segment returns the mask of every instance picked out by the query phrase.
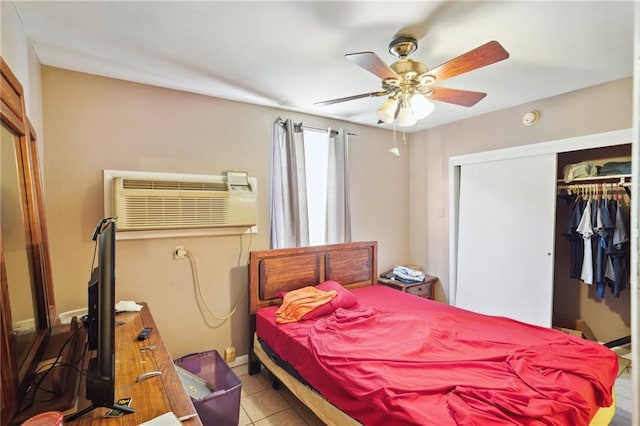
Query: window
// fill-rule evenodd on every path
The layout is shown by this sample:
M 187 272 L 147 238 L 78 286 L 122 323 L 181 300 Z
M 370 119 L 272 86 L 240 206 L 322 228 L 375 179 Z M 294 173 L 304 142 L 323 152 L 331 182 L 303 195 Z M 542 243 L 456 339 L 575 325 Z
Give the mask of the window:
M 320 245 L 325 244 L 327 209 L 327 183 L 328 169 L 329 139 L 326 131 L 310 130 L 304 129 L 304 156 L 306 175 L 307 209 L 308 213 L 309 245 Z

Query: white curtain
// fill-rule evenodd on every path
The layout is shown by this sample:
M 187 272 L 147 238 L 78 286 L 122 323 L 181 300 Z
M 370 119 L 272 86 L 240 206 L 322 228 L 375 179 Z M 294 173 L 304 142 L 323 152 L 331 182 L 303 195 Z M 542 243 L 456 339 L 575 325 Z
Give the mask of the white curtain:
M 274 122 L 271 167 L 271 198 L 270 202 L 271 226 L 271 248 L 279 248 L 305 246 L 310 244 L 309 231 L 308 196 L 320 197 L 326 194 L 308 194 L 303 125 L 279 118 Z M 348 164 L 348 138 L 346 130 L 332 131 L 328 129 L 328 159 L 325 227 L 324 244 L 351 242 L 351 227 L 349 197 Z
M 301 125 L 296 125 L 290 120 L 283 120 L 279 118 L 274 122 L 273 133 L 271 179 L 271 248 L 283 248 L 309 245 L 308 219 L 305 164 L 304 159 L 304 139 Z
M 351 225 L 349 195 L 348 164 L 348 135 L 345 129 L 341 129 L 336 132 L 329 131 L 329 146 L 327 188 L 326 244 L 338 243 L 351 241 Z

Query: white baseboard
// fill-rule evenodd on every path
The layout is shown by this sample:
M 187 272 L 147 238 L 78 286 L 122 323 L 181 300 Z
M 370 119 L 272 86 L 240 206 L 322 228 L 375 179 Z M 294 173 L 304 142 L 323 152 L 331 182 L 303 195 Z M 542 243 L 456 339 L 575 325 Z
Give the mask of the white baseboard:
M 237 357 L 236 357 L 234 361 L 228 362 L 228 365 L 233 368 L 234 367 L 242 366 L 243 365 L 248 364 L 248 355 L 242 355 Z

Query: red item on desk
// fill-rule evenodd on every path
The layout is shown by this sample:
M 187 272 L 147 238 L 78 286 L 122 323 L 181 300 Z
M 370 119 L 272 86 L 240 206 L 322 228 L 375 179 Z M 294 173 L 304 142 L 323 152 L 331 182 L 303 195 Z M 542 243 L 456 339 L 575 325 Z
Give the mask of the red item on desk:
M 41 413 L 30 418 L 21 424 L 21 426 L 63 426 L 63 413 L 56 411 L 49 411 Z

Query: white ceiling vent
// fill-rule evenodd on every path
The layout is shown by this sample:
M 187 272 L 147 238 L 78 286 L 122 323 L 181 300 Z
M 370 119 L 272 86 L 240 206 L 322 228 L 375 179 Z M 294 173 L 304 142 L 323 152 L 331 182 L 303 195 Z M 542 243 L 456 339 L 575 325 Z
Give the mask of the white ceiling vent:
M 249 227 L 257 224 L 256 188 L 255 179 L 246 176 L 238 182 L 236 173 L 230 184 L 226 176 L 192 175 L 164 175 L 161 179 L 154 173 L 130 177 L 114 176 L 111 183 L 113 195 L 113 214 L 116 218 L 118 231 L 230 227 Z

